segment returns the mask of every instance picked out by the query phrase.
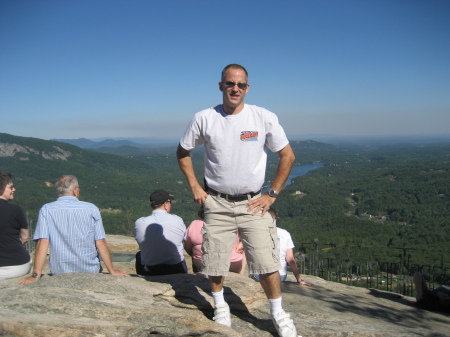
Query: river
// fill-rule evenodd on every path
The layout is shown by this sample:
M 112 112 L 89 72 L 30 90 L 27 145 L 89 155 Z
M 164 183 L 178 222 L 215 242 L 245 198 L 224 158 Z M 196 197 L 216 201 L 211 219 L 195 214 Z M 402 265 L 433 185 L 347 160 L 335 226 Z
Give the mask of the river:
M 310 171 L 323 167 L 324 167 L 324 164 L 320 163 L 311 163 L 313 164 L 295 165 L 294 165 L 288 178 L 284 187 L 285 187 L 291 184 L 293 179 L 296 177 L 301 176 L 306 174 Z M 262 193 L 268 192 L 267 191 L 269 187 L 265 187 L 262 189 Z

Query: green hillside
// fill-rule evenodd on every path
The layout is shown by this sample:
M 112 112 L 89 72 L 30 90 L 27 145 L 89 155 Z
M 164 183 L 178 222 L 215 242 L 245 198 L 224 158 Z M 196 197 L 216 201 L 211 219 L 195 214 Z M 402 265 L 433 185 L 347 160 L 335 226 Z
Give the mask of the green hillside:
M 161 154 L 156 150 L 155 155 L 143 157 L 138 160 L 132 158 L 84 150 L 69 144 L 32 138 L 18 137 L 0 133 L 0 147 L 6 145 L 20 147 L 27 152 L 20 151 L 8 156 L 0 155 L 0 171 L 10 171 L 14 177 L 14 182 L 17 189 L 15 202 L 21 205 L 28 212 L 32 222 L 36 220 L 39 209 L 44 203 L 55 200 L 56 196 L 53 184 L 61 175 L 72 174 L 78 176 L 81 189 L 81 199 L 96 204 L 102 211 L 106 232 L 113 234 L 132 234 L 131 230 L 135 220 L 140 217 L 150 213 L 149 204 L 149 194 L 155 189 L 164 188 L 174 193 L 181 199 L 187 199 L 188 195 L 184 179 L 177 165 L 174 148 L 171 155 Z M 173 208 L 176 212 L 192 219 L 196 212 L 195 205 L 190 206 L 180 202 Z M 67 158 L 61 159 L 54 155 L 62 152 L 70 154 Z
M 450 263 L 450 227 L 448 219 L 450 212 L 450 144 L 402 145 L 379 147 L 374 151 L 355 147 L 342 147 L 310 141 L 291 142 L 297 158 L 296 163 L 304 164 L 318 162 L 326 165 L 296 179 L 281 194 L 274 205 L 280 216 L 279 226 L 290 230 L 298 248 L 307 253 L 314 249 L 313 240 L 322 244 L 324 257 L 344 259 L 349 256 L 348 246 L 354 246 L 352 256 L 358 255 L 385 261 L 398 256 L 399 250 L 386 248 L 408 248 L 409 257 L 417 263 L 440 263 L 445 265 Z M 106 231 L 111 234 L 124 234 L 131 235 L 134 222 L 137 218 L 149 214 L 148 195 L 155 189 L 164 188 L 175 194 L 177 199 L 172 211 L 182 217 L 187 225 L 196 217 L 197 206 L 194 202 L 184 177 L 178 167 L 174 148 L 145 149 L 144 153 L 133 148 L 119 148 L 120 155 L 87 151 L 66 143 L 0 134 L 0 170 L 13 173 L 17 189 L 15 202 L 21 205 L 35 222 L 37 213 L 42 204 L 56 199 L 53 184 L 62 174 L 73 174 L 79 177 L 81 189 L 81 199 L 94 203 L 101 209 Z M 267 185 L 273 179 L 278 162 L 277 154 L 268 154 Z M 191 155 L 201 182 L 203 172 L 202 168 L 203 156 L 200 148 Z M 377 247 L 369 250 L 363 246 Z
M 310 242 L 315 239 L 323 243 L 330 243 L 334 245 L 324 251 L 324 256 L 342 258 L 348 254 L 347 248 L 339 250 L 339 245 L 369 246 L 398 248 L 409 247 L 410 258 L 417 263 L 443 263 L 450 267 L 450 226 L 448 218 L 450 214 L 450 144 L 439 144 L 425 146 L 409 145 L 385 147 L 376 151 L 361 153 L 358 149 L 341 151 L 338 155 L 323 158 L 327 165 L 304 176 L 298 177 L 292 185 L 287 188 L 277 201 L 277 207 L 281 216 L 280 225 L 291 231 L 298 242 Z M 369 256 L 378 260 L 385 260 L 399 253 L 401 249 L 380 249 L 361 249 L 360 253 L 365 259 Z

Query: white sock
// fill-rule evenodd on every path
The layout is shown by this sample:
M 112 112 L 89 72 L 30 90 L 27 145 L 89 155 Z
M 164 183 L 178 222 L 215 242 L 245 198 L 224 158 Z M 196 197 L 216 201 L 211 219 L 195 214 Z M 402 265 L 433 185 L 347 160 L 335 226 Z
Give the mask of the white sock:
M 218 304 L 219 305 L 225 302 L 224 298 L 224 294 L 223 289 L 219 292 L 212 292 L 212 294 L 214 301 L 215 306 L 216 308 Z
M 270 311 L 273 317 L 275 317 L 283 310 L 282 307 L 282 297 L 281 297 L 277 299 L 269 299 L 270 309 Z

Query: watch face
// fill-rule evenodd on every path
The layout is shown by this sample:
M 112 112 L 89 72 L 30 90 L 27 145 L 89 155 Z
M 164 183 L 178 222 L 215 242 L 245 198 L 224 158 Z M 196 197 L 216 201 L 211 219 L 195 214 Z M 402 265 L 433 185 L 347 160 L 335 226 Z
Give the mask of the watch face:
M 277 195 L 276 191 L 274 190 L 269 190 L 269 196 L 272 196 L 273 197 Z

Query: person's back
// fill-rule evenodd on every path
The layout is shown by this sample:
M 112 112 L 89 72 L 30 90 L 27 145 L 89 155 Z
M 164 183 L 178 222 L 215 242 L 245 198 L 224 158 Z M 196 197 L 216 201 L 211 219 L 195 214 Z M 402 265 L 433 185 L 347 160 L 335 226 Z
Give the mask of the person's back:
M 156 190 L 150 196 L 151 206 L 153 210 L 151 215 L 137 219 L 135 223 L 134 234 L 140 250 L 136 255 L 136 272 L 141 275 L 153 276 L 180 273 L 187 273 L 187 269 L 184 257 L 184 249 L 183 242 L 186 232 L 186 227 L 182 219 L 178 216 L 170 213 L 172 202 L 175 198 L 165 190 Z
M 29 240 L 28 223 L 22 210 L 18 205 L 10 204 L 9 201 L 14 199 L 15 188 L 12 182 L 12 175 L 7 172 L 0 172 L 0 280 L 10 278 L 18 277 L 24 275 L 29 272 L 31 265 L 31 260 L 30 255 L 23 245 Z
M 184 247 L 186 251 L 192 258 L 192 268 L 194 273 L 201 272 L 202 270 L 201 260 L 203 255 L 202 248 L 203 240 L 202 229 L 204 225 L 204 221 L 202 219 L 198 219 L 193 221 L 188 227 L 186 233 L 186 238 L 184 243 Z M 240 240 L 239 234 L 237 231 L 235 245 L 232 252 L 230 266 L 229 271 L 243 275 L 245 271 L 246 263 L 245 256 L 244 252 L 242 248 L 242 243 Z
M 191 259 L 198 261 L 195 265 L 194 272 L 197 272 L 201 270 L 201 259 L 203 254 L 202 251 L 203 236 L 201 232 L 203 227 L 204 223 L 203 219 L 196 219 L 188 226 L 186 234 L 186 238 L 184 244 L 185 249 L 188 254 L 193 258 Z
M 277 227 L 277 233 L 279 245 L 281 269 L 279 270 L 280 276 L 282 281 L 286 280 L 287 272 L 287 267 L 288 265 L 286 259 L 286 254 L 288 249 L 292 249 L 295 247 L 294 246 L 291 235 L 290 236 L 289 232 L 284 229 Z
M 183 259 L 183 241 L 186 228 L 182 223 L 181 217 L 158 210 L 154 210 L 150 216 L 141 218 L 136 221 L 136 236 L 141 252 L 141 258 L 143 263 L 147 265 L 168 264 L 173 264 L 180 263 Z
M 94 205 L 90 203 L 81 201 L 73 196 L 61 196 L 56 201 L 46 204 L 41 208 L 34 236 L 34 239 L 48 238 L 50 242 L 50 247 L 49 266 L 52 274 L 56 274 L 76 272 L 98 273 L 100 270 L 100 264 L 96 247 L 94 243 L 97 240 L 105 238 L 106 235 L 103 228 L 99 209 Z
M 33 268 L 33 275 L 18 282 L 23 285 L 37 281 L 43 276 L 42 271 L 46 260 L 48 248 L 50 248 L 49 265 L 51 274 L 59 274 L 79 272 L 86 273 L 98 273 L 102 270 L 98 255 L 100 255 L 109 273 L 113 275 L 128 276 L 126 272 L 114 269 L 105 238 L 106 237 L 99 209 L 93 204 L 79 200 L 80 192 L 77 178 L 72 175 L 66 175 L 59 178 L 55 185 L 58 196 L 58 200 L 44 205 L 40 210 L 35 232 L 33 238 L 37 243 L 35 254 L 35 262 Z
M 25 217 L 22 210 L 18 205 L 10 204 L 0 198 L 0 267 L 18 265 L 26 263 L 30 260 L 30 256 L 20 240 L 20 230 L 26 223 Z

